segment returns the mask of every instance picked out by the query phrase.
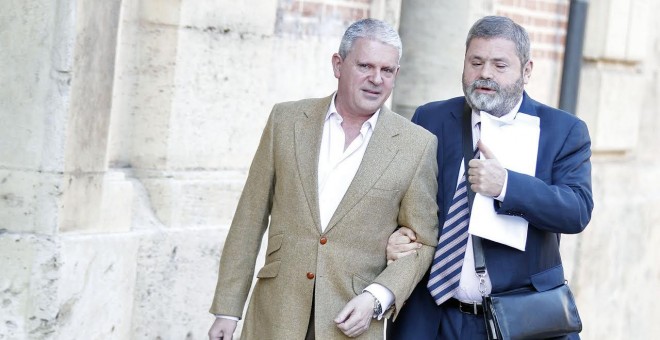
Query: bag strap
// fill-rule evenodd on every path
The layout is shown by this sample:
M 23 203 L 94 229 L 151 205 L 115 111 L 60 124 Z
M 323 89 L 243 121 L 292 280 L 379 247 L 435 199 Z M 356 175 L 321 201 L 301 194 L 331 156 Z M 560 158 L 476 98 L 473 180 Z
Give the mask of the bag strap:
M 472 158 L 474 154 L 472 139 L 472 123 L 471 119 L 472 115 L 472 109 L 466 104 L 463 110 L 462 135 L 463 139 L 463 153 L 464 169 L 467 182 L 468 163 Z M 485 278 L 486 268 L 485 257 L 482 246 L 480 237 L 472 235 L 472 241 L 475 265 L 475 270 L 480 280 L 479 291 L 485 296 Z M 467 184 L 468 206 L 471 212 L 475 194 L 468 182 Z

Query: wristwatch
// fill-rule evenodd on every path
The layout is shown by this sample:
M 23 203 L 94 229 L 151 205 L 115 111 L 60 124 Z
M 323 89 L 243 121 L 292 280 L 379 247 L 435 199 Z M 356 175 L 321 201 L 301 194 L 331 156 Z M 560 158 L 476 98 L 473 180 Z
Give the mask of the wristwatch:
M 378 318 L 382 313 L 382 307 L 378 299 L 374 297 L 374 313 L 373 318 Z
M 382 307 L 379 300 L 377 299 L 375 295 L 370 292 L 366 290 L 363 291 L 366 292 L 373 297 L 374 301 L 373 316 L 373 318 L 379 318 L 379 317 L 383 312 Z

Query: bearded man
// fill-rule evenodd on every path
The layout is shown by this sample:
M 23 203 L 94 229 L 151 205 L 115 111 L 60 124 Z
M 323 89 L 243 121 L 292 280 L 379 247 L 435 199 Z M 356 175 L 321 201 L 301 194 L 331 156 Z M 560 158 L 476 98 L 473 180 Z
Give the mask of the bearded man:
M 477 20 L 467 36 L 462 82 L 465 96 L 426 104 L 417 109 L 411 120 L 438 136 L 438 200 L 440 228 L 439 243 L 432 266 L 417 286 L 394 322 L 388 328 L 390 339 L 487 339 L 480 288 L 487 294 L 501 292 L 527 286 L 542 290 L 560 285 L 565 279 L 559 251 L 560 234 L 580 233 L 590 221 L 593 204 L 591 187 L 590 138 L 585 123 L 571 114 L 555 109 L 531 99 L 523 89 L 529 80 L 533 66 L 528 35 L 524 28 L 505 17 L 490 16 Z M 526 248 L 521 250 L 487 239 L 481 239 L 487 271 L 482 287 L 475 271 L 473 250 L 467 226 L 469 222 L 469 209 L 462 209 L 467 203 L 466 184 L 475 192 L 494 199 L 494 209 L 497 214 L 520 216 L 527 222 Z M 503 167 L 488 146 L 479 140 L 481 121 L 485 114 L 503 122 L 512 122 L 525 114 L 539 118 L 538 148 L 534 175 L 523 174 Z M 390 236 L 387 259 L 396 261 L 416 250 L 416 235 L 404 227 Z M 481 152 L 482 158 L 469 160 L 468 171 L 463 170 L 462 127 L 464 115 L 471 115 L 472 145 Z M 570 334 L 569 339 L 579 338 L 578 334 Z

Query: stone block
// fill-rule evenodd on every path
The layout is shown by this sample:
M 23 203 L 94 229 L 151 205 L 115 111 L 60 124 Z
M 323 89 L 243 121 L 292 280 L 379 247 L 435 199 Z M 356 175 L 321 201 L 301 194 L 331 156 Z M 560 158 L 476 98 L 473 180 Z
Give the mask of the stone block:
M 76 11 L 76 38 L 73 69 L 74 76 L 72 83 L 67 133 L 66 156 L 66 171 L 104 171 L 106 167 L 107 138 L 109 129 L 109 123 L 117 39 L 119 16 L 121 1 L 117 0 L 99 2 L 79 1 Z
M 532 76 L 529 83 L 525 85 L 525 89 L 532 98 L 538 101 L 551 106 L 556 107 L 558 106 L 562 70 L 561 71 L 562 63 L 548 58 L 544 58 L 534 59 L 534 51 L 532 51 L 532 58 L 534 61 Z
M 40 234 L 52 234 L 56 232 L 63 188 L 63 175 L 50 173 L 0 169 L 0 230 L 7 230 L 13 232 L 32 232 Z
M 654 18 L 652 17 L 657 3 L 653 4 L 651 0 L 633 0 L 630 2 L 631 6 L 631 11 L 629 25 L 627 29 L 628 34 L 626 42 L 626 60 L 636 61 L 640 61 L 647 57 L 650 50 L 648 46 L 652 46 L 648 42 L 652 40 L 651 30 L 648 28 L 653 26 Z
M 138 47 L 136 53 L 136 71 L 138 75 L 136 79 L 135 92 L 127 94 L 132 115 L 129 123 L 131 132 L 124 135 L 128 137 L 132 137 L 129 161 L 133 168 L 162 169 L 167 168 L 167 158 L 172 107 L 172 99 L 176 90 L 174 80 L 178 39 L 178 31 L 176 27 L 147 25 L 139 29 L 137 41 Z
M 100 230 L 104 232 L 128 232 L 131 227 L 133 211 L 134 190 L 132 182 L 128 181 L 124 173 L 120 171 L 108 171 L 104 176 L 102 196 L 101 201 Z
M 61 255 L 59 275 L 57 302 L 58 339 L 130 339 L 134 300 L 133 299 L 137 265 L 136 261 L 139 235 L 134 233 L 109 233 L 107 234 L 81 235 L 67 235 L 61 238 Z
M 213 321 L 213 316 L 208 313 L 212 300 L 217 280 L 217 272 L 219 264 L 219 254 L 226 236 L 226 229 L 208 228 L 201 228 L 194 230 L 155 230 L 141 234 L 137 263 L 137 270 L 131 339 L 203 339 Z
M 66 7 L 56 2 L 46 2 L 34 0 L 3 2 L 0 36 L 4 49 L 12 53 L 0 53 L 0 63 L 3 69 L 0 73 L 0 82 L 6 86 L 0 86 L 0 118 L 3 122 L 0 127 L 0 166 L 24 169 L 62 170 L 64 136 L 57 133 L 64 124 L 64 115 L 67 98 L 59 96 L 67 93 L 69 77 L 67 70 L 59 69 L 58 57 L 65 49 L 57 45 L 68 32 L 56 30 L 61 22 L 67 22 L 66 17 L 62 17 L 60 7 Z
M 194 29 L 181 31 L 179 42 L 175 83 L 177 89 L 172 100 L 172 120 L 177 122 L 169 127 L 167 163 L 169 169 L 244 169 L 249 166 L 272 104 L 267 104 L 268 95 L 271 60 L 270 39 L 259 37 L 248 37 L 238 39 L 215 32 L 207 32 Z
M 331 75 L 330 56 L 337 50 L 340 37 L 328 39 L 302 41 L 249 35 L 241 36 L 191 26 L 180 29 L 150 26 L 142 31 L 144 46 L 141 50 L 138 64 L 141 69 L 134 99 L 126 102 L 135 110 L 134 116 L 122 124 L 131 128 L 133 132 L 122 134 L 133 138 L 130 162 L 135 168 L 168 170 L 199 169 L 248 169 L 271 107 L 276 102 L 329 95 L 336 87 L 336 79 Z M 325 76 L 309 77 L 324 72 Z
M 159 0 L 139 0 L 139 11 L 140 19 L 145 22 L 151 24 L 157 24 L 169 26 L 178 26 L 179 24 L 182 0 L 169 0 L 165 1 Z
M 133 184 L 125 179 L 124 173 L 119 171 L 110 171 L 105 173 L 69 174 L 65 177 L 67 180 L 63 191 L 59 230 L 63 232 L 122 232 L 129 231 L 132 219 L 133 193 Z
M 181 12 L 180 25 L 183 27 L 196 27 L 204 29 L 215 30 L 226 33 L 235 32 L 242 34 L 267 35 L 272 35 L 275 27 L 276 12 L 278 0 L 248 0 L 239 2 L 228 0 L 183 0 L 181 6 Z
M 592 141 L 592 149 L 596 151 L 631 151 L 638 143 L 639 127 L 643 105 L 644 89 L 649 81 L 643 75 L 631 72 L 627 68 L 614 67 L 607 65 L 587 64 L 583 67 L 580 85 L 580 97 L 577 109 L 577 115 L 585 121 L 589 128 Z
M 584 55 L 589 58 L 597 59 L 631 61 L 640 61 L 646 54 L 649 38 L 650 8 L 649 0 L 616 1 L 612 0 L 590 2 L 584 44 Z
M 103 192 L 103 173 L 71 173 L 65 175 L 65 183 L 63 189 L 61 214 L 59 216 L 59 232 L 92 232 L 99 229 L 102 196 Z
M 657 190 L 641 190 L 638 195 L 630 195 L 631 188 L 658 187 L 659 183 L 654 175 L 642 169 L 631 171 L 629 163 L 595 162 L 593 176 L 594 193 L 598 200 L 594 210 L 591 225 L 581 236 L 581 248 L 578 253 L 578 275 L 573 278 L 575 293 L 584 326 L 583 334 L 588 335 L 590 339 L 601 339 L 605 338 L 620 339 L 626 338 L 635 339 L 648 338 L 650 334 L 656 334 L 660 328 L 653 318 L 648 316 L 654 313 L 652 306 L 640 305 L 637 301 L 653 299 L 658 297 L 658 267 L 644 259 L 656 258 L 660 255 L 655 244 L 660 241 L 660 234 L 651 219 L 657 220 L 659 199 Z M 607 316 L 608 323 L 604 323 L 603 316 Z
M 0 232 L 0 267 L 2 271 L 0 278 L 0 339 L 56 339 L 58 309 L 57 296 L 60 263 L 59 254 L 59 242 L 50 236 L 38 236 L 29 234 Z
M 272 105 L 278 102 L 299 100 L 305 98 L 330 96 L 337 88 L 337 81 L 332 72 L 331 59 L 333 54 L 338 51 L 341 39 L 341 35 L 335 36 L 324 36 L 312 39 L 293 39 L 289 37 L 276 37 L 272 43 L 272 53 L 267 74 L 267 87 L 266 91 L 268 95 L 263 116 L 267 117 Z
M 142 45 L 140 35 L 141 30 L 139 22 L 139 1 L 122 1 L 119 33 L 117 39 L 117 48 L 113 87 L 113 92 L 110 124 L 109 129 L 107 157 L 109 167 L 128 167 L 131 163 L 135 105 L 136 94 L 139 88 L 139 64 L 138 51 Z
M 162 225 L 174 228 L 186 228 L 209 227 L 229 224 L 232 218 L 245 181 L 245 174 L 240 172 L 193 172 L 165 173 L 140 171 L 136 174 L 148 192 L 150 206 Z

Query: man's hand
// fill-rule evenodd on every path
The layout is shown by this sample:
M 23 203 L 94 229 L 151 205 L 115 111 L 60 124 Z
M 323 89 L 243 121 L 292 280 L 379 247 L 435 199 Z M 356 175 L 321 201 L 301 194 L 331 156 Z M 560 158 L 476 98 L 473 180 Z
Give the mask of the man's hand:
M 416 241 L 416 235 L 412 230 L 406 227 L 401 227 L 389 237 L 386 250 L 387 262 L 389 264 L 394 261 L 408 255 L 416 253 L 417 249 L 421 248 L 422 244 L 414 241 Z
M 234 332 L 237 326 L 237 321 L 232 320 L 224 318 L 217 317 L 213 324 L 208 333 L 209 337 L 209 340 L 232 340 Z
M 374 298 L 369 292 L 365 292 L 350 300 L 334 320 L 340 330 L 348 337 L 355 337 L 360 335 L 366 331 L 369 326 L 374 313 Z
M 471 185 L 471 189 L 475 192 L 490 197 L 496 197 L 501 194 L 506 176 L 506 170 L 495 157 L 491 150 L 483 143 L 479 140 L 477 144 L 478 147 L 484 157 L 483 159 L 471 159 L 468 164 L 469 167 L 467 179 Z

